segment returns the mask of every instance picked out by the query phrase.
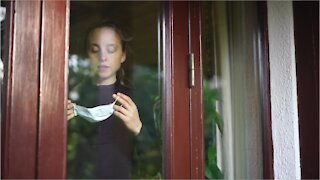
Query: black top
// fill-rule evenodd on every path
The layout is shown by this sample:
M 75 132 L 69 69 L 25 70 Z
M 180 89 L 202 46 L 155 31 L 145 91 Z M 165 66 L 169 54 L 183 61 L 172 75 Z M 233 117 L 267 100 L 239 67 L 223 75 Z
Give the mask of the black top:
M 127 129 L 121 119 L 117 118 L 116 116 L 112 115 L 107 119 L 98 123 L 97 140 L 94 144 L 97 151 L 97 160 L 96 162 L 97 178 L 110 179 L 120 178 L 123 179 L 127 179 L 131 178 L 132 160 L 133 140 L 134 134 Z M 109 104 L 113 102 L 112 94 L 119 92 L 130 96 L 129 89 L 123 86 L 119 83 L 116 83 L 112 85 L 102 85 L 98 87 L 99 93 L 99 103 L 96 105 L 104 105 Z

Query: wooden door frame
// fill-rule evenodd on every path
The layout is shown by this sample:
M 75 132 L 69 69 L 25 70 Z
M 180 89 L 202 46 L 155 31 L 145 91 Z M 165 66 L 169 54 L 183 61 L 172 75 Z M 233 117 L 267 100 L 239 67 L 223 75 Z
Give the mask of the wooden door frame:
M 2 178 L 27 178 L 31 179 L 40 178 L 51 178 L 60 179 L 66 177 L 66 107 L 67 88 L 68 56 L 69 0 L 61 1 L 47 1 L 35 0 L 33 1 L 7 1 L 7 15 L 5 21 L 6 33 L 4 57 L 4 80 L 2 104 L 3 119 L 1 123 L 3 128 L 2 136 L 2 158 L 1 162 L 3 171 Z
M 202 66 L 201 49 L 201 11 L 200 2 L 171 2 L 166 4 L 166 13 L 165 24 L 167 25 L 165 29 L 167 47 L 165 56 L 168 61 L 164 68 L 166 76 L 165 77 L 163 90 L 165 99 L 165 114 L 162 116 L 166 118 L 165 141 L 165 160 L 166 164 L 165 169 L 166 178 L 192 178 L 203 179 L 205 172 L 203 112 Z M 271 122 L 270 77 L 269 56 L 267 6 L 267 2 L 257 2 L 260 37 L 259 42 L 261 46 L 260 62 L 260 82 L 262 107 L 263 129 L 263 178 L 270 179 L 274 179 L 273 158 L 273 146 Z M 188 51 L 195 53 L 195 76 L 196 82 L 195 87 L 191 88 L 188 87 L 187 62 Z M 186 46 L 188 41 L 179 39 L 182 35 L 191 39 L 189 50 Z M 190 114 L 185 113 L 186 108 Z M 182 149 L 189 146 L 188 150 Z M 187 17 L 190 18 L 189 23 Z M 185 30 L 189 27 L 189 31 Z M 185 119 L 184 123 L 181 119 Z
M 3 154 L 4 159 L 2 162 L 4 170 L 3 178 L 66 178 L 66 139 L 67 129 L 66 112 L 68 59 L 69 1 L 10 1 L 10 15 L 7 21 L 10 29 L 6 32 L 11 41 L 6 45 L 5 72 L 6 86 L 4 86 L 4 103 L 3 107 L 4 117 L 3 125 L 4 129 Z M 201 157 L 201 150 L 195 148 L 198 153 L 191 155 L 190 148 L 195 147 L 201 137 L 197 135 L 198 131 L 190 128 L 190 111 L 190 99 L 195 98 L 188 86 L 187 72 L 188 38 L 188 22 L 189 4 L 185 2 L 169 2 L 167 7 L 169 7 L 165 22 L 166 26 L 167 60 L 165 84 L 173 86 L 165 86 L 165 91 L 167 107 L 166 112 L 167 127 L 166 131 L 167 137 L 166 145 L 167 178 L 191 178 L 191 164 L 200 163 L 192 176 L 195 177 L 200 174 L 203 178 L 203 172 L 198 167 L 202 167 Z M 15 39 L 29 39 L 33 37 L 32 46 L 28 43 L 19 43 Z M 194 139 L 192 144 L 190 135 L 191 131 Z M 200 50 L 195 45 L 195 50 Z M 28 26 L 22 22 L 28 22 Z M 199 56 L 195 57 L 199 61 Z M 28 82 L 25 86 L 21 85 Z
M 2 121 L 4 137 L 2 152 L 4 159 L 2 160 L 3 178 L 66 178 L 66 138 L 67 132 L 66 109 L 68 70 L 69 10 L 69 1 L 13 1 L 9 2 L 6 37 L 10 37 L 5 46 L 5 85 L 3 89 L 3 103 L 4 121 Z M 200 2 L 171 2 L 164 2 L 165 8 L 163 21 L 165 45 L 164 84 L 163 88 L 165 128 L 165 155 L 164 159 L 165 167 L 165 178 L 191 178 L 204 179 L 204 152 L 202 88 L 201 36 L 201 17 Z M 266 152 L 272 152 L 272 145 L 270 119 L 270 95 L 268 82 L 264 80 L 265 86 L 265 100 L 267 122 L 266 127 L 270 130 L 264 136 L 267 140 Z M 195 56 L 195 87 L 189 88 L 188 80 L 188 52 L 193 52 Z M 273 178 L 273 169 L 270 168 L 264 176 Z M 272 166 L 272 153 L 268 158 L 267 167 Z M 268 62 L 266 61 L 264 74 L 268 77 Z M 267 35 L 266 30 L 262 41 L 266 43 Z M 17 41 L 26 39 L 30 40 L 24 44 Z M 264 54 L 268 59 L 267 43 Z
M 263 179 L 274 179 L 273 154 L 272 126 L 271 113 L 271 104 L 270 81 L 270 67 L 269 58 L 268 25 L 267 2 L 257 2 L 259 25 L 260 37 L 259 42 L 261 45 L 261 50 L 260 55 L 261 59 L 259 61 L 260 65 L 259 69 L 260 73 L 259 75 L 260 83 L 262 107 L 263 129 L 262 128 L 263 134 Z
M 41 40 L 40 71 L 40 75 L 39 114 L 38 127 L 37 174 L 37 178 L 42 179 L 59 179 L 66 178 L 67 146 L 67 115 L 66 111 L 68 92 L 68 72 L 69 50 L 69 1 L 52 1 L 42 0 L 42 14 L 41 23 L 42 27 Z
M 301 179 L 319 179 L 319 2 L 315 1 L 309 2 L 302 2 L 293 2 L 294 29 L 296 64 L 297 85 L 299 126 L 300 154 L 301 162 Z
M 202 62 L 200 56 L 201 43 L 200 34 L 201 19 L 200 12 L 200 2 L 167 2 L 165 5 L 164 31 L 166 48 L 165 49 L 165 64 L 164 68 L 165 74 L 163 91 L 165 99 L 165 109 L 164 114 L 166 127 L 165 130 L 165 155 L 164 159 L 165 165 L 165 178 L 182 179 L 204 179 L 204 139 L 203 132 L 202 75 Z M 188 65 L 188 56 L 189 52 L 193 52 L 195 56 L 195 87 L 189 88 Z
M 6 29 L 5 35 L 9 39 L 5 39 L 4 66 L 3 105 L 2 103 L 3 116 L 2 125 L 5 128 L 4 133 L 4 142 L 2 142 L 2 150 L 4 155 L 2 160 L 3 168 L 2 178 L 28 178 L 32 179 L 36 177 L 36 168 L 37 164 L 36 160 L 37 148 L 37 131 L 39 91 L 39 65 L 40 17 L 41 1 L 10 1 L 6 3 L 8 12 L 5 21 Z

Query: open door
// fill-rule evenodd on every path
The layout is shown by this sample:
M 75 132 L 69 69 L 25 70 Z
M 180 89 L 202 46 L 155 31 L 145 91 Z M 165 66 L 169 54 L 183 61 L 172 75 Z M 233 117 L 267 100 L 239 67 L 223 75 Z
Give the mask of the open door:
M 1 122 L 3 127 L 2 156 L 3 178 L 54 178 L 61 179 L 68 177 L 68 152 L 71 146 L 67 138 L 72 133 L 72 129 L 66 119 L 66 111 L 67 99 L 76 94 L 72 92 L 72 83 L 68 77 L 71 73 L 70 68 L 75 57 L 70 54 L 78 50 L 71 45 L 75 42 L 72 36 L 82 30 L 73 30 L 77 17 L 71 13 L 76 11 L 79 15 L 90 8 L 98 10 L 102 8 L 91 2 L 45 1 L 38 1 L 11 1 L 5 2 L 7 11 L 4 43 L 5 81 L 3 86 L 2 107 L 3 117 Z M 201 105 L 197 99 L 201 98 L 200 63 L 200 57 L 199 52 L 200 42 L 198 38 L 199 30 L 199 3 L 177 2 L 152 2 L 138 3 L 132 2 L 133 8 L 121 2 L 99 2 L 104 5 L 120 11 L 107 12 L 118 14 L 124 10 L 123 21 L 127 23 L 128 27 L 132 27 L 131 32 L 137 36 L 135 57 L 137 61 L 132 66 L 131 72 L 138 88 L 136 99 L 140 97 L 154 93 L 149 87 L 153 87 L 157 94 L 151 97 L 149 108 L 146 97 L 136 105 L 147 107 L 139 112 L 145 115 L 144 124 L 147 128 L 145 140 L 152 141 L 146 137 L 157 137 L 160 143 L 151 149 L 158 147 L 157 151 L 150 152 L 148 161 L 152 158 L 158 159 L 157 166 L 151 166 L 151 172 L 159 172 L 139 177 L 181 178 L 203 178 L 204 172 L 203 167 Z M 189 78 L 191 70 L 195 73 L 195 84 L 190 87 Z M 190 69 L 189 62 L 192 52 L 194 55 L 195 69 Z M 151 17 L 140 12 L 152 13 Z M 140 154 L 142 158 L 149 154 Z M 195 23 L 189 23 L 192 18 Z M 146 83 L 150 85 L 143 88 Z M 140 176 L 137 172 L 135 178 Z M 151 108 L 151 112 L 146 111 Z
M 60 1 L 6 1 L 7 12 L 5 29 L 4 48 L 5 75 L 2 98 L 2 157 L 3 178 L 53 178 L 57 179 L 72 178 L 95 178 L 95 167 L 91 160 L 107 158 L 110 153 L 102 157 L 87 147 L 95 144 L 94 137 L 97 129 L 96 125 L 77 117 L 67 122 L 67 99 L 89 108 L 92 99 L 100 98 L 98 91 L 92 91 L 98 85 L 88 83 L 91 76 L 86 48 L 86 32 L 95 21 L 107 19 L 120 22 L 132 36 L 131 40 L 132 50 L 126 57 L 127 78 L 131 83 L 131 97 L 137 106 L 143 126 L 141 133 L 133 138 L 135 145 L 130 148 L 132 155 L 131 177 L 137 178 L 200 179 L 213 177 L 211 167 L 220 175 L 227 178 L 272 178 L 272 150 L 268 71 L 268 55 L 266 21 L 266 6 L 255 2 L 184 2 L 178 1 L 162 2 Z M 213 112 L 210 122 L 217 119 L 224 123 L 209 124 L 210 129 L 221 133 L 209 140 L 217 146 L 215 150 L 206 151 L 205 137 L 207 100 L 209 100 L 209 112 Z M 207 90 L 212 93 L 215 87 L 222 87 L 221 100 L 207 98 Z M 220 77 L 227 78 L 220 85 L 215 82 L 209 87 L 209 81 Z M 113 169 L 120 174 L 122 169 Z M 114 138 L 107 137 L 105 143 Z M 211 164 L 206 164 L 206 160 L 210 160 Z

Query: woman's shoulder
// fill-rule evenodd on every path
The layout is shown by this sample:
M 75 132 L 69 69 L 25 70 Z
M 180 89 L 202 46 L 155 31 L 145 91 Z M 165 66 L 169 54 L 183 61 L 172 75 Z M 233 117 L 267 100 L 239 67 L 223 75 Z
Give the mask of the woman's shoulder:
M 128 85 L 123 84 L 119 82 L 117 82 L 116 86 L 117 84 L 117 91 L 118 91 L 131 97 L 132 93 L 132 87 Z

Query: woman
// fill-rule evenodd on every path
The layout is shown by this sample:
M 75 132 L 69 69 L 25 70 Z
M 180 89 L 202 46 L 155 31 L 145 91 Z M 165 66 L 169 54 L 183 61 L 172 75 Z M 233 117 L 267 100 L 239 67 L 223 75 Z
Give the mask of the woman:
M 115 110 L 112 116 L 105 120 L 98 123 L 98 140 L 96 145 L 98 153 L 97 172 L 97 178 L 121 178 L 126 179 L 131 177 L 132 145 L 134 135 L 138 135 L 142 127 L 142 125 L 136 105 L 129 96 L 130 92 L 129 89 L 121 84 L 120 70 L 122 63 L 126 62 L 127 50 L 127 40 L 123 33 L 118 27 L 117 25 L 111 22 L 105 22 L 93 28 L 89 32 L 87 40 L 87 53 L 90 60 L 92 71 L 98 75 L 97 84 L 99 91 L 99 102 L 97 105 L 104 105 L 112 103 L 116 98 L 118 103 L 113 106 L 114 110 Z M 68 101 L 67 112 L 68 120 L 72 119 L 75 116 L 74 111 L 74 105 L 70 100 Z

